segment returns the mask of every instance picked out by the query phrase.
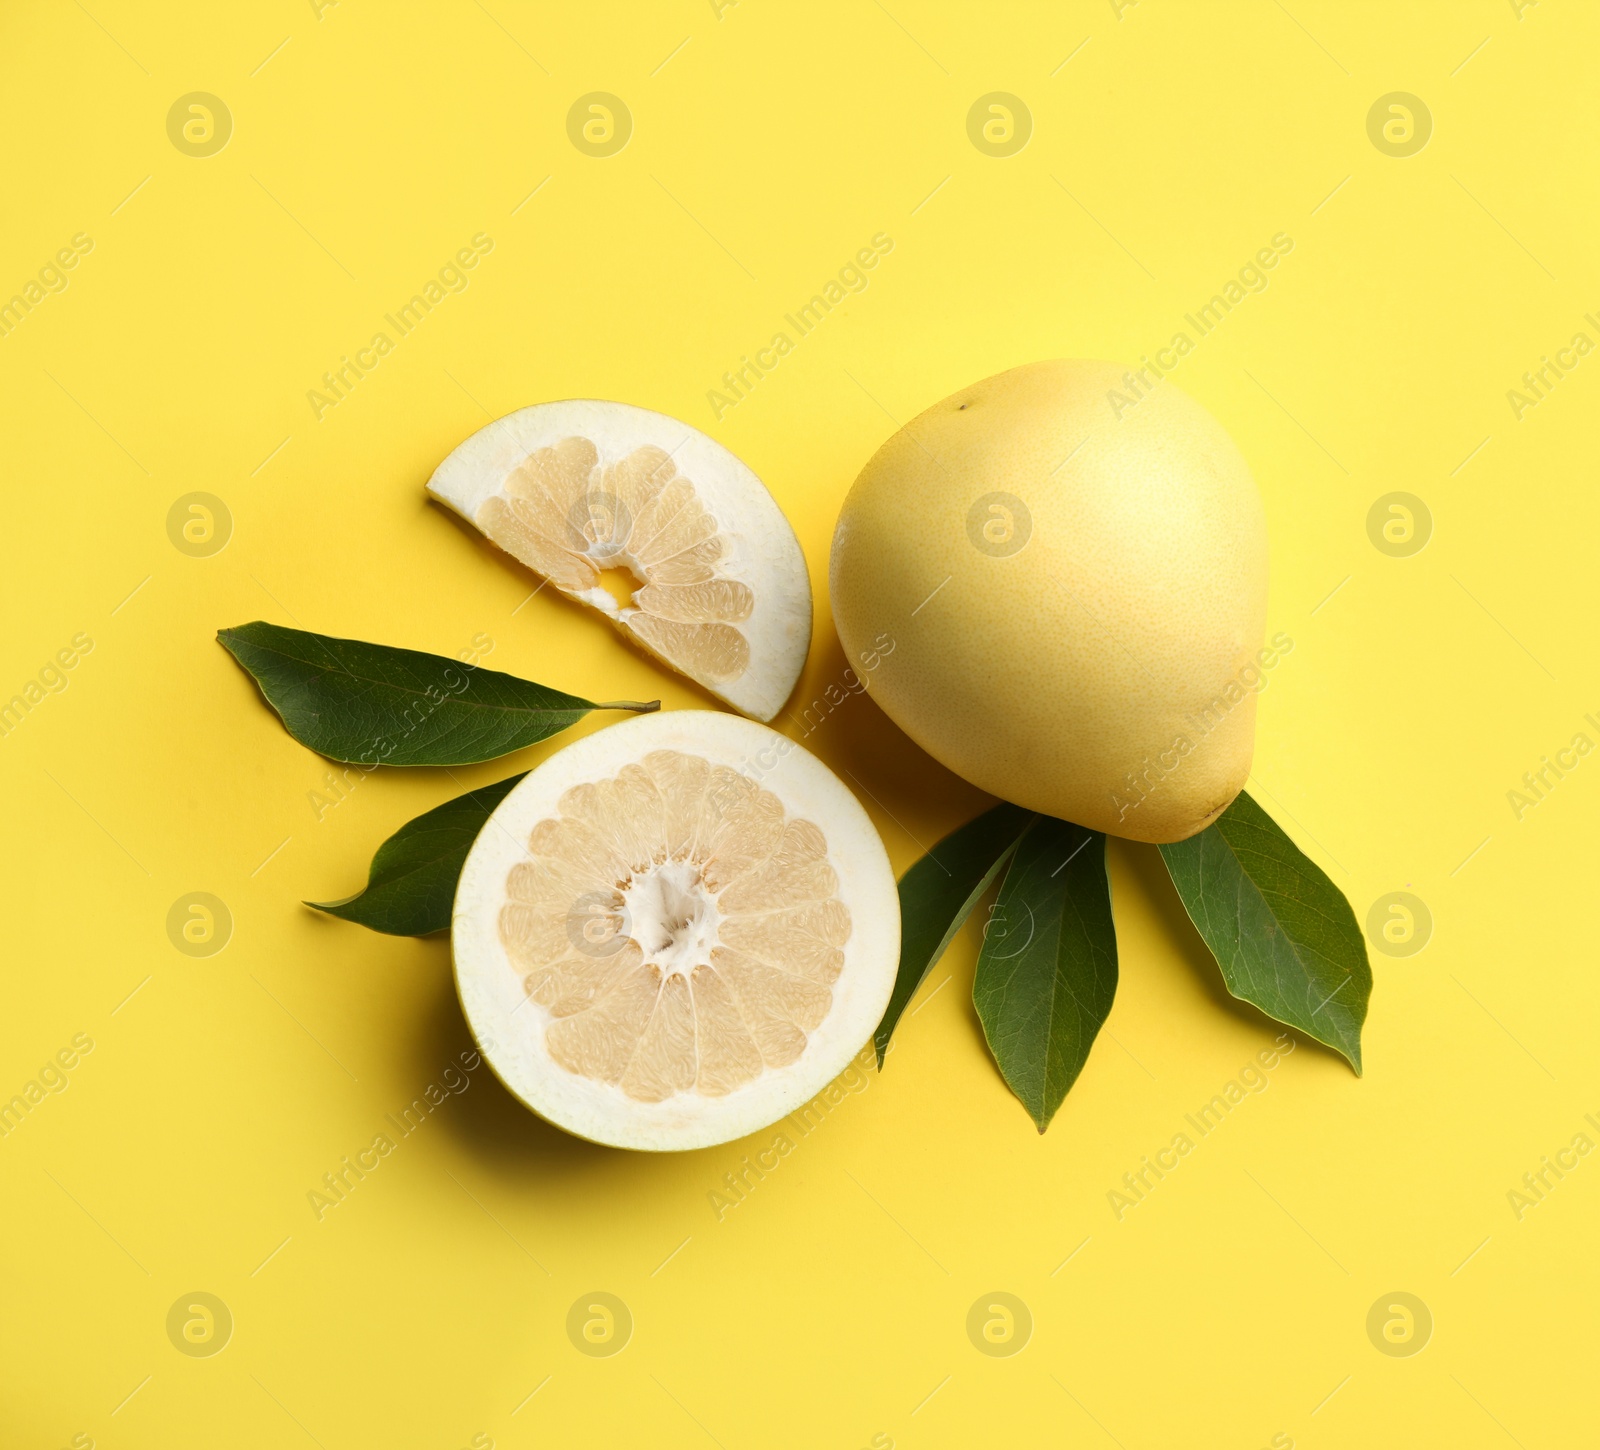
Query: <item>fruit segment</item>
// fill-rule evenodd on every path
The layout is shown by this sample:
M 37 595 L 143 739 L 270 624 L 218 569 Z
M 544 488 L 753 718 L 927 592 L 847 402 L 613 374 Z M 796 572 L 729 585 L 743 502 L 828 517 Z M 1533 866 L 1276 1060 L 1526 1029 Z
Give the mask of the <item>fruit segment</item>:
M 623 404 L 580 401 L 539 405 L 505 417 L 464 441 L 437 470 L 428 488 L 504 550 L 568 596 L 598 611 L 645 651 L 758 719 L 771 719 L 795 686 L 809 644 L 811 601 L 805 563 L 792 530 L 756 475 L 724 448 L 678 421 Z
M 861 1053 L 892 994 L 901 948 L 895 876 L 873 823 L 844 783 L 794 740 L 727 711 L 676 710 L 648 714 L 579 738 L 537 766 L 506 794 L 477 836 L 458 880 L 452 916 L 452 950 L 461 1005 L 484 1056 L 514 1095 L 550 1122 L 597 1143 L 651 1151 L 683 1150 L 730 1142 L 776 1122 L 825 1090 Z M 631 474 L 634 500 L 645 485 L 643 463 Z
M 571 786 L 559 797 L 559 817 L 540 819 L 528 833 L 528 858 L 510 868 L 499 918 L 500 939 L 531 1000 L 547 1010 L 546 1043 L 552 1060 L 570 1073 L 617 1086 L 632 1099 L 651 1103 L 689 1092 L 716 1098 L 798 1058 L 829 1012 L 852 926 L 822 829 L 808 819 L 790 818 L 781 799 L 737 771 L 680 750 L 657 750 L 608 777 Z

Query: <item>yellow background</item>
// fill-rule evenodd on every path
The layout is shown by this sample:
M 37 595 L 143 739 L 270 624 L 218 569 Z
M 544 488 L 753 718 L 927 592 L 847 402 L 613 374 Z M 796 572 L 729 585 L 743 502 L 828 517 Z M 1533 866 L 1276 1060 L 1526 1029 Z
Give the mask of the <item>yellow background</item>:
M 1314 0 L 971 7 L 919 1 L 555 6 L 500 0 L 401 5 L 30 3 L 5 6 L 0 299 L 15 293 L 80 231 L 94 249 L 0 344 L 6 502 L 0 695 L 10 696 L 80 630 L 95 646 L 0 745 L 10 942 L 0 1095 L 16 1093 L 79 1031 L 96 1046 L 0 1145 L 6 1445 L 427 1447 L 581 1445 L 1202 1447 L 1571 1444 L 1590 1436 L 1600 1162 L 1589 1158 L 1519 1221 L 1506 1194 L 1600 1113 L 1591 904 L 1598 763 L 1586 763 L 1518 821 L 1505 794 L 1600 711 L 1593 615 L 1595 359 L 1516 420 L 1505 393 L 1598 309 L 1594 9 L 1569 3 L 1348 4 Z M 684 417 L 737 451 L 766 480 L 803 539 L 817 595 L 817 640 L 786 730 L 843 670 L 825 598 L 830 524 L 857 469 L 896 425 L 967 382 L 1035 357 L 1147 355 L 1280 231 L 1295 248 L 1175 376 L 1223 420 L 1258 474 L 1273 537 L 1271 622 L 1297 642 L 1263 693 L 1254 790 L 1355 905 L 1408 889 L 1432 908 L 1433 940 L 1411 958 L 1377 955 L 1364 1080 L 1309 1041 L 1120 1222 L 1106 1195 L 1272 1041 L 1275 1027 L 1225 996 L 1150 847 L 1111 850 L 1122 981 L 1109 1023 L 1051 1132 L 1040 1139 L 986 1057 L 970 1003 L 971 931 L 935 973 L 889 1064 L 720 1221 L 707 1198 L 753 1143 L 679 1156 L 635 1157 L 574 1142 L 526 1113 L 484 1072 L 320 1222 L 305 1196 L 467 1047 L 443 940 L 389 940 L 299 906 L 356 889 L 381 838 L 460 788 L 442 771 L 374 775 L 317 820 L 325 764 L 288 739 L 212 635 L 253 617 L 453 654 L 488 636 L 488 664 L 591 696 L 707 702 L 558 599 L 424 500 L 422 482 L 448 449 L 491 417 L 550 397 L 616 397 Z M 806 742 L 859 789 L 900 870 L 983 801 L 916 753 L 866 699 L 849 699 Z M 895 246 L 856 294 L 718 422 L 706 394 L 879 231 Z M 318 422 L 305 395 L 479 231 L 495 245 L 455 294 Z M 633 1338 L 614 1358 L 580 1356 L 565 1333 L 568 1306 L 599 1289 L 630 1307 Z M 1427 501 L 1434 534 L 1414 557 L 1386 558 L 1367 537 L 1369 506 L 1396 489 Z M 166 936 L 170 904 L 194 890 L 222 897 L 235 925 L 220 955 L 183 956 Z M 565 128 L 573 100 L 598 89 L 623 98 L 635 130 L 617 156 L 581 155 Z M 991 90 L 1022 97 L 1034 121 L 1027 147 L 997 160 L 968 141 L 967 109 Z M 214 557 L 186 557 L 168 540 L 168 507 L 197 489 L 226 500 L 233 535 Z M 1395 1290 L 1420 1296 L 1435 1322 L 1421 1354 L 1384 1356 L 1366 1335 L 1368 1307 Z M 168 1307 L 194 1290 L 219 1296 L 235 1323 L 221 1354 L 180 1355 L 165 1330 Z M 1367 111 L 1392 90 L 1422 97 L 1435 127 L 1421 153 L 1396 159 L 1368 140 Z M 987 1357 L 966 1336 L 968 1307 L 995 1290 L 1019 1296 L 1034 1320 L 1021 1354 Z M 234 123 L 225 149 L 198 159 L 168 141 L 167 111 L 192 90 L 222 97 Z M 456 776 L 489 782 L 561 742 Z

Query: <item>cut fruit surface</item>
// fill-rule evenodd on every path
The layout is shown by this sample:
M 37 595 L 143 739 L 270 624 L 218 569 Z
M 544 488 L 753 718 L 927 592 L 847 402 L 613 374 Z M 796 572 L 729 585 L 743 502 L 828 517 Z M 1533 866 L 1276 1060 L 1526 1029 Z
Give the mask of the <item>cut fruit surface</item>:
M 723 446 L 677 419 L 622 403 L 579 400 L 534 405 L 495 421 L 460 444 L 436 470 L 427 488 L 498 545 L 566 594 L 598 610 L 649 653 L 758 720 L 772 719 L 792 691 L 810 646 L 811 598 L 806 564 L 792 529 L 759 477 Z
M 495 1072 L 530 1108 L 570 1132 L 614 1146 L 658 1150 L 703 1147 L 745 1135 L 778 1120 L 826 1088 L 870 1036 L 888 1002 L 899 960 L 899 915 L 896 882 L 877 832 L 849 789 L 802 747 L 762 725 L 718 712 L 678 711 L 631 720 L 586 737 L 548 759 L 506 797 L 477 838 L 460 877 L 451 928 L 457 985 L 469 1024 Z

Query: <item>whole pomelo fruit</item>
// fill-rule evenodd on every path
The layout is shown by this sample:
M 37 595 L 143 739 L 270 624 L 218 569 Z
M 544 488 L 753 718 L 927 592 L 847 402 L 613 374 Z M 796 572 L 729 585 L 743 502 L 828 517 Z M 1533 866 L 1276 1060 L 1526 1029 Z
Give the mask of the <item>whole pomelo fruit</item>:
M 863 469 L 843 506 L 833 539 L 830 572 L 833 615 L 846 653 L 876 702 L 921 747 L 958 775 L 1004 800 L 1113 834 L 1156 843 L 1183 840 L 1215 820 L 1245 785 L 1253 752 L 1255 697 L 1274 658 L 1263 646 L 1269 552 L 1262 504 L 1248 466 L 1220 423 L 1168 381 L 1141 391 L 1128 385 L 1125 370 L 1101 361 L 1055 360 L 1022 366 L 969 386 L 927 410 L 886 442 Z

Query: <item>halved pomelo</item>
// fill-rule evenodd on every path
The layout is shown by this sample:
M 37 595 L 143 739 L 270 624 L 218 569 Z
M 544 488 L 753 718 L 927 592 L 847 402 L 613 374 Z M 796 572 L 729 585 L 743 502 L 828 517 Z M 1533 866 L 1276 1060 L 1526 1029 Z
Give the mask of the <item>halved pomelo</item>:
M 900 927 L 896 882 L 878 834 L 852 793 L 815 756 L 767 727 L 719 712 L 675 711 L 631 720 L 580 739 L 535 768 L 501 803 L 478 836 L 459 879 L 451 932 L 457 984 L 466 1017 L 485 1057 L 513 1093 L 542 1117 L 584 1138 L 621 1147 L 656 1150 L 696 1148 L 729 1141 L 771 1124 L 815 1096 L 845 1068 L 881 1019 L 896 976 Z
M 486 426 L 459 445 L 437 469 L 426 487 L 506 551 L 568 595 L 597 609 L 646 651 L 750 716 L 770 721 L 790 694 L 805 662 L 811 632 L 811 595 L 806 563 L 792 528 L 759 478 L 731 452 L 687 423 L 615 401 L 573 400 L 529 406 Z

